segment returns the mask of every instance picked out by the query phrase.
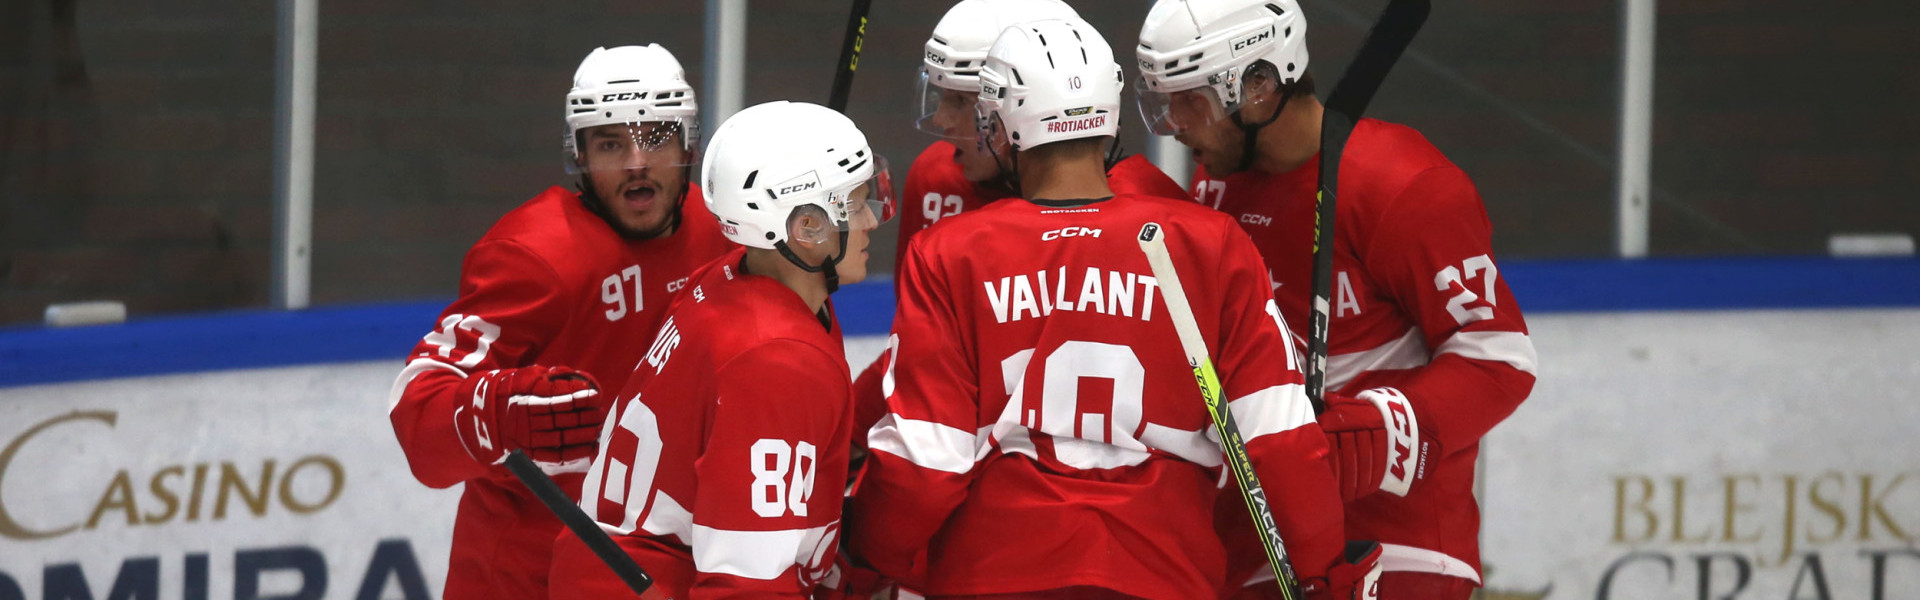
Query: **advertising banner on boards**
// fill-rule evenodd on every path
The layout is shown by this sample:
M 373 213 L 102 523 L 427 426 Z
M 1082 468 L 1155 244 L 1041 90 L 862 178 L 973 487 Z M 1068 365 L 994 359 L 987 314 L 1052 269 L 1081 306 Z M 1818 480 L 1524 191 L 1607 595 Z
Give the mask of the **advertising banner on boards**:
M 431 490 L 413 480 L 387 420 L 387 389 L 399 368 L 397 360 L 376 362 L 175 375 L 0 389 L 0 600 L 53 598 L 244 599 L 266 598 L 411 599 L 439 598 L 459 489 Z
M 57 599 L 413 600 L 440 597 L 460 487 L 432 490 L 413 479 L 387 419 L 389 389 L 403 362 L 396 360 L 209 372 L 0 388 L 0 600 Z M 847 338 L 848 358 L 856 369 L 865 367 L 887 344 L 881 335 Z
M 1488 600 L 1834 599 L 1889 600 L 1920 597 L 1920 310 L 1879 310 L 1689 312 L 1553 315 L 1529 320 L 1540 360 L 1541 377 L 1529 400 L 1485 440 L 1483 539 Z
M 1542 373 L 1530 400 L 1489 435 L 1484 447 L 1484 600 L 1839 599 L 1920 599 L 1920 392 L 1920 309 L 1542 314 L 1529 319 Z M 432 491 L 411 478 L 386 416 L 388 388 L 401 363 L 397 360 L 229 371 L 0 388 L 0 600 L 56 598 L 257 599 L 439 598 L 459 488 Z M 849 364 L 860 370 L 885 346 L 885 337 L 849 337 Z

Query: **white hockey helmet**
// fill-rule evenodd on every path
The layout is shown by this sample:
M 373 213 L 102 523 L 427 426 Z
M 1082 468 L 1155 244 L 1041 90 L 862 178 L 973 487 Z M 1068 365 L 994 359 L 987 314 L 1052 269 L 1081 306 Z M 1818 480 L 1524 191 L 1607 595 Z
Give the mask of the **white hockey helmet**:
M 979 91 L 978 74 L 993 43 L 1004 29 L 1021 22 L 1033 20 L 1078 18 L 1077 12 L 1060 0 L 962 0 L 949 9 L 935 27 L 925 46 L 917 83 L 915 128 L 938 135 L 945 133 L 931 123 L 940 103 L 942 89 L 961 92 L 971 95 Z
M 864 134 L 845 115 L 822 106 L 800 102 L 777 101 L 756 105 L 737 112 L 717 128 L 707 148 L 700 178 L 707 208 L 720 221 L 723 232 L 731 241 L 754 248 L 777 249 L 788 241 L 788 220 L 795 210 L 808 205 L 821 208 L 840 232 L 859 225 L 875 226 L 892 218 L 893 192 L 886 161 L 871 149 Z M 825 230 L 819 238 L 808 241 L 825 242 Z M 869 218 L 875 219 L 871 223 L 855 222 Z
M 682 66 L 672 54 L 658 44 L 595 49 L 582 61 L 574 76 L 573 87 L 568 94 L 565 118 L 567 132 L 563 143 L 568 173 L 579 173 L 597 167 L 583 164 L 581 132 L 594 127 L 621 124 L 633 125 L 626 132 L 628 151 L 638 151 L 652 161 L 647 166 L 684 166 L 694 163 L 699 148 L 698 113 L 695 93 L 687 81 Z M 682 152 L 658 152 L 669 144 L 677 144 Z M 634 162 L 630 160 L 604 168 L 629 168 Z
M 1136 101 L 1149 128 L 1158 135 L 1174 134 L 1188 124 L 1173 123 L 1168 114 L 1172 93 L 1203 88 L 1212 96 L 1215 118 L 1225 118 L 1239 109 L 1244 101 L 1243 86 L 1247 69 L 1260 60 L 1272 64 L 1281 85 L 1290 85 L 1305 75 L 1308 64 L 1305 20 L 1296 0 L 1158 0 L 1152 7 L 1141 29 L 1136 56 L 1142 77 L 1136 85 Z
M 1005 29 L 994 43 L 979 77 L 981 89 L 976 107 L 981 138 L 991 149 L 1004 145 L 1016 151 L 1065 140 L 1117 135 L 1119 128 L 1119 107 L 1123 75 L 1106 40 L 1087 22 L 1076 18 L 1027 22 Z

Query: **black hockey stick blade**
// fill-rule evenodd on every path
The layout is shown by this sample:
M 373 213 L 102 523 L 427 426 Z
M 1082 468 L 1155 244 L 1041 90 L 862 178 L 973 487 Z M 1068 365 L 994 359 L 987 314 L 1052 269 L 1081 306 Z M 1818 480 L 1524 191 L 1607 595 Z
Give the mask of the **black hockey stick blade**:
M 647 600 L 666 600 L 664 593 L 653 587 L 654 580 L 563 492 L 556 483 L 520 450 L 513 450 L 504 461 L 508 469 L 531 491 L 623 581 L 634 593 Z
M 867 26 L 871 0 L 853 0 L 852 6 L 846 27 L 843 45 L 835 70 L 830 96 L 827 106 L 844 114 L 848 103 L 853 78 L 858 66 Z
M 1348 137 L 1392 68 L 1419 31 L 1430 13 L 1430 0 L 1390 0 L 1342 76 L 1329 94 L 1323 115 L 1320 145 L 1319 180 L 1313 250 L 1313 273 L 1307 346 L 1306 390 L 1317 414 L 1325 410 L 1324 390 L 1328 352 L 1328 329 L 1329 325 L 1338 171 Z

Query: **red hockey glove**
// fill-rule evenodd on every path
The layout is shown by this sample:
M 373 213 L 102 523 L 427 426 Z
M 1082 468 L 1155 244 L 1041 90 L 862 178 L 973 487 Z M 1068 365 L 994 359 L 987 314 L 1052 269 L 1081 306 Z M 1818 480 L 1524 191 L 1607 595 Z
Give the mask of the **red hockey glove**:
M 599 430 L 608 413 L 606 403 L 599 401 L 597 384 L 589 375 L 564 367 L 534 366 L 496 370 L 470 375 L 455 392 L 459 405 L 454 414 L 456 431 L 472 459 L 487 464 L 500 464 L 511 450 L 522 449 L 548 473 L 585 472 L 594 458 Z
M 1350 502 L 1379 490 L 1404 497 L 1426 474 L 1427 460 L 1438 458 L 1440 449 L 1435 441 L 1421 430 L 1411 404 L 1398 390 L 1391 388 L 1376 388 L 1362 392 L 1355 398 L 1329 395 L 1327 409 L 1317 420 L 1327 437 L 1343 501 Z
M 1378 563 L 1382 550 L 1380 544 L 1370 541 L 1351 541 L 1346 544 L 1344 561 L 1331 566 L 1326 578 L 1311 578 L 1301 584 L 1307 600 L 1378 600 L 1378 579 L 1381 572 Z

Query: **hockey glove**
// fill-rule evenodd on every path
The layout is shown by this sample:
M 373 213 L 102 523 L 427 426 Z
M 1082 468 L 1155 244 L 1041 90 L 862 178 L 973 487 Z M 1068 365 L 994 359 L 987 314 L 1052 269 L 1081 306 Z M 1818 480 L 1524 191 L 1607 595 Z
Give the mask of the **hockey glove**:
M 1381 571 L 1378 564 L 1382 551 L 1380 544 L 1370 541 L 1351 541 L 1346 544 L 1344 560 L 1330 567 L 1326 578 L 1311 578 L 1303 583 L 1302 590 L 1308 600 L 1378 600 L 1378 581 Z
M 1438 458 L 1440 449 L 1432 437 L 1421 430 L 1410 402 L 1396 389 L 1382 387 L 1361 392 L 1357 397 L 1329 396 L 1326 410 L 1317 420 L 1327 437 L 1343 501 L 1349 502 L 1377 491 L 1383 491 L 1405 497 L 1415 484 L 1426 477 L 1427 460 Z
M 599 401 L 597 384 L 589 375 L 564 367 L 534 366 L 496 370 L 470 375 L 456 391 L 455 429 L 470 456 L 483 464 L 501 464 L 511 450 L 522 449 L 548 474 L 586 471 L 595 455 L 599 431 L 607 412 L 606 403 Z

